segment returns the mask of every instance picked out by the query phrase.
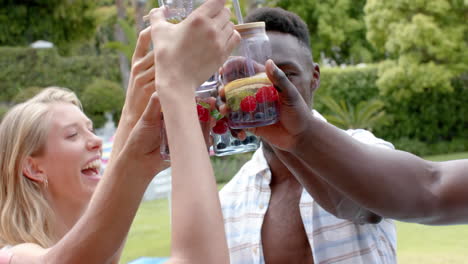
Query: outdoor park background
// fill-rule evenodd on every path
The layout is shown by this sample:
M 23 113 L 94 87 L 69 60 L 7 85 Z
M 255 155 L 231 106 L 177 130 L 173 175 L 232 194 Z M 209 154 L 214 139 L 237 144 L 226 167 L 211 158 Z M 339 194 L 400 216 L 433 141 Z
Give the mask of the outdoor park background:
M 311 35 L 311 43 L 315 61 L 321 64 L 321 85 L 313 106 L 332 123 L 342 128 L 365 128 L 373 131 L 377 136 L 393 143 L 397 148 L 437 160 L 468 158 L 468 15 L 468 0 L 462 0 L 263 0 L 240 0 L 244 14 L 261 6 L 279 6 L 299 14 L 308 24 Z M 0 118 L 11 106 L 28 98 L 44 87 L 53 86 L 67 87 L 75 91 L 83 102 L 85 111 L 97 128 L 102 127 L 109 115 L 117 124 L 124 99 L 130 66 L 129 61 L 135 45 L 138 32 L 143 28 L 142 16 L 157 4 L 155 0 L 76 0 L 72 1 L 50 0 L 22 1 L 0 0 Z M 400 263 L 468 263 L 468 227 L 431 227 L 398 223 Z M 166 199 L 143 203 L 132 229 L 123 260 L 128 261 L 141 256 L 167 256 L 169 252 L 169 212 Z M 241 155 L 224 158 L 213 158 L 218 182 L 222 186 L 250 156 Z M 30 44 L 38 40 L 53 42 L 54 48 L 40 49 L 31 48 Z M 227 6 L 233 6 L 229 0 Z

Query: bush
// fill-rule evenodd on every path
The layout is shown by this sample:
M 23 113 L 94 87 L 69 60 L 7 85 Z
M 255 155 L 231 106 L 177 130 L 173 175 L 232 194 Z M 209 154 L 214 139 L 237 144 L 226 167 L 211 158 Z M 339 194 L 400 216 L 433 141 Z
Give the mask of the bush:
M 102 79 L 96 79 L 85 89 L 81 97 L 81 101 L 85 112 L 88 117 L 92 119 L 95 128 L 100 128 L 105 124 L 106 120 L 105 113 L 108 112 L 112 114 L 114 123 L 117 123 L 120 118 L 121 112 L 124 102 L 125 95 L 119 84 L 114 82 Z
M 468 138 L 464 137 L 460 138 L 456 138 L 450 141 L 441 141 L 433 144 L 429 144 L 416 139 L 403 138 L 395 141 L 393 143 L 396 149 L 403 150 L 415 154 L 419 156 L 425 156 L 441 154 L 445 154 L 461 152 L 468 150 Z
M 0 104 L 0 123 L 1 121 L 2 120 L 4 115 L 8 112 L 9 109 L 10 108 L 5 105 Z
M 81 42 L 93 37 L 96 27 L 96 19 L 94 12 L 96 5 L 94 0 L 77 0 L 71 1 L 51 0 L 29 1 L 8 1 L 1 1 L 0 16 L 0 45 L 4 46 L 8 45 L 25 46 L 37 40 L 43 39 L 53 42 L 63 52 L 68 52 L 71 47 Z
M 417 139 L 411 139 L 404 137 L 406 138 L 399 139 L 392 142 L 393 143 L 395 148 L 399 150 L 403 150 L 412 153 L 416 155 L 423 156 L 431 155 L 432 154 L 428 144 L 425 143 Z
M 378 67 L 375 65 L 369 65 L 365 67 L 330 68 L 324 68 L 321 72 L 321 82 L 320 87 L 316 93 L 316 97 L 320 97 L 323 95 L 327 95 L 333 98 L 337 101 L 344 100 L 354 106 L 355 106 L 362 101 L 368 101 L 379 96 L 379 91 L 376 85 L 378 71 Z M 324 105 L 319 102 L 319 100 L 315 100 L 315 107 L 319 112 L 326 111 Z
M 464 139 L 468 126 L 468 92 L 467 77 L 463 76 L 452 80 L 453 91 L 449 92 L 429 90 L 425 90 L 412 96 L 397 100 L 392 97 L 382 96 L 376 84 L 378 77 L 378 66 L 371 65 L 363 68 L 355 67 L 348 67 L 344 69 L 336 68 L 326 68 L 322 70 L 321 79 L 321 86 L 316 95 L 316 109 L 323 114 L 331 114 L 330 110 L 320 103 L 319 97 L 325 95 L 333 97 L 337 101 L 343 100 L 354 107 L 361 101 L 367 101 L 375 99 L 383 101 L 385 105 L 384 109 L 386 113 L 392 117 L 388 124 L 375 127 L 373 131 L 377 136 L 395 144 L 398 148 L 422 155 L 444 153 L 448 151 L 467 151 L 468 147 Z
M 386 112 L 392 114 L 393 120 L 391 124 L 375 129 L 376 133 L 388 139 L 398 139 L 404 137 L 421 140 L 430 144 L 434 144 L 441 141 L 451 141 L 452 139 L 465 136 L 468 126 L 468 89 L 459 78 L 451 82 L 454 88 L 454 92 L 427 91 L 416 94 L 406 99 L 397 100 L 390 97 L 385 97 Z
M 24 102 L 33 97 L 41 91 L 44 88 L 32 86 L 34 87 L 29 87 L 21 90 L 16 94 L 12 101 L 16 104 Z
M 116 82 L 120 82 L 120 74 L 118 58 L 116 55 L 64 57 L 59 56 L 56 49 L 38 49 L 26 48 L 0 47 L 0 88 L 0 101 L 11 101 L 18 92 L 25 88 L 34 86 L 39 87 L 57 86 L 71 89 L 80 97 L 83 90 L 88 85 L 96 78 L 104 79 Z

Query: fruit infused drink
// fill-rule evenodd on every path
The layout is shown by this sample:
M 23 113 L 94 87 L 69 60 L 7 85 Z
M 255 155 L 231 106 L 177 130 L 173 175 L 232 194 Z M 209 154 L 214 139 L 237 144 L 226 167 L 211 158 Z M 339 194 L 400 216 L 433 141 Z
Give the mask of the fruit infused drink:
M 278 111 L 279 107 L 278 100 L 278 93 L 269 80 L 264 72 L 251 77 L 239 79 L 231 82 L 225 86 L 226 99 L 230 110 L 228 117 L 230 127 L 239 129 L 240 128 L 247 128 L 264 126 L 276 123 L 278 119 Z
M 228 125 L 228 121 L 225 117 L 217 121 L 216 125 L 212 128 L 213 146 L 213 151 L 216 156 L 223 156 L 249 152 L 257 150 L 260 145 L 260 140 L 254 135 L 248 132 L 245 139 L 241 140 L 233 136 L 232 135 Z
M 229 127 L 237 129 L 250 128 L 270 125 L 276 123 L 279 118 L 279 112 L 278 93 L 266 75 L 264 65 L 271 55 L 271 49 L 268 37 L 265 31 L 265 22 L 254 22 L 235 26 L 236 30 L 241 34 L 242 39 L 240 44 L 234 53 L 224 64 L 221 71 L 227 105 L 229 110 L 228 117 Z

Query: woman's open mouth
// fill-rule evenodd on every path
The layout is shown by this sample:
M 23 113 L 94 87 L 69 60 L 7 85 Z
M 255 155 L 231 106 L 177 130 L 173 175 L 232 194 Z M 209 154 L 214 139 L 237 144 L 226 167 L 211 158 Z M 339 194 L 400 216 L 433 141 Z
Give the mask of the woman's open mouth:
M 89 162 L 81 171 L 82 174 L 91 179 L 98 180 L 100 179 L 100 175 L 101 161 L 100 159 L 96 159 L 96 160 Z

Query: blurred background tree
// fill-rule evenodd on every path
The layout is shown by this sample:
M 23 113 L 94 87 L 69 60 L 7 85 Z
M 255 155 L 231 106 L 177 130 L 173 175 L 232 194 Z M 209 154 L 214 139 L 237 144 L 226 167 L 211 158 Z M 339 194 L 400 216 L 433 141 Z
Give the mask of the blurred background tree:
M 355 64 L 374 61 L 382 56 L 366 41 L 366 26 L 364 20 L 364 13 L 363 8 L 367 0 L 267 0 L 268 5 L 280 7 L 298 14 L 307 24 L 309 28 L 314 59 L 318 61 L 328 58 L 332 64 Z
M 367 39 L 378 51 L 387 54 L 388 61 L 381 65 L 377 84 L 383 95 L 392 95 L 396 100 L 406 98 L 422 92 L 434 90 L 449 92 L 453 90 L 451 82 L 454 78 L 468 72 L 468 54 L 467 50 L 468 34 L 468 2 L 464 0 L 420 0 L 416 1 L 400 0 L 387 1 L 373 0 L 368 0 L 364 9 L 367 28 Z
M 117 124 L 120 118 L 121 112 L 125 98 L 125 95 L 118 83 L 103 79 L 95 79 L 91 84 L 86 87 L 80 98 L 86 115 L 92 119 L 95 128 L 100 128 L 106 123 L 106 113 L 110 113 L 114 122 Z
M 62 54 L 68 54 L 73 47 L 93 37 L 96 29 L 96 20 L 94 13 L 96 6 L 94 0 L 76 0 L 72 1 L 50 0 L 37 0 L 33 1 L 23 0 L 3 0 L 2 7 L 0 10 L 0 46 L 26 46 L 37 40 L 45 40 L 54 43 Z

